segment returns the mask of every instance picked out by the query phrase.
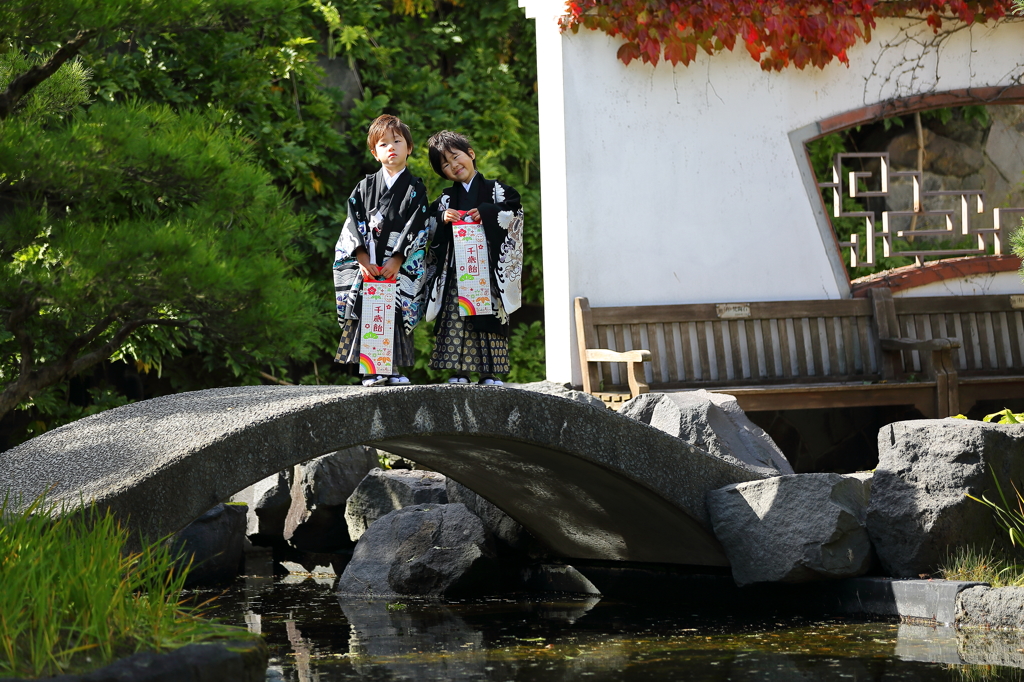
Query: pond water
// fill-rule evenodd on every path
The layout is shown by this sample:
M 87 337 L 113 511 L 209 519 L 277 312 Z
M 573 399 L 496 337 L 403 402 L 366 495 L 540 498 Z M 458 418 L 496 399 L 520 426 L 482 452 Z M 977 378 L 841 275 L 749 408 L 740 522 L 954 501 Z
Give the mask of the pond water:
M 333 580 L 291 576 L 242 578 L 218 599 L 213 618 L 264 634 L 272 652 L 267 679 L 306 682 L 337 682 L 355 680 L 519 680 L 596 682 L 606 680 L 780 681 L 813 680 L 1024 680 L 1024 640 L 1019 633 L 957 633 L 950 629 L 855 620 L 760 617 L 695 611 L 691 608 L 559 595 L 527 595 L 438 604 L 413 601 L 339 599 L 333 592 Z

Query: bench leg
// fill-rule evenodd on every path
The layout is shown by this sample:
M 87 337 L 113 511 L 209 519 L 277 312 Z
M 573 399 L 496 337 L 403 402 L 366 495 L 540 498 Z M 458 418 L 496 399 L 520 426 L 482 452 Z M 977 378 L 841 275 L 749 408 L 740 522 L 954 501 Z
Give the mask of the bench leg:
M 630 389 L 631 397 L 633 397 L 650 392 L 649 386 L 646 381 L 644 370 L 643 362 L 629 362 L 627 370 L 627 378 Z
M 959 403 L 958 376 L 952 360 L 952 353 L 950 349 L 942 349 L 932 351 L 932 367 L 936 381 L 936 410 L 938 419 L 959 414 Z

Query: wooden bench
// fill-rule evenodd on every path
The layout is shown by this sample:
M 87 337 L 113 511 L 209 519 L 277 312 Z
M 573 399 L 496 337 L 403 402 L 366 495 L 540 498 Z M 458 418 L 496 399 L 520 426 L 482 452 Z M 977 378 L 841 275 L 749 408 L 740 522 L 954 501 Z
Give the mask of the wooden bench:
M 633 396 L 653 390 L 660 392 L 701 388 L 735 395 L 744 411 L 911 404 L 927 416 L 946 416 L 959 412 L 957 373 L 952 351 L 961 347 L 958 338 L 932 333 L 902 336 L 906 321 L 899 317 L 902 310 L 887 289 L 874 289 L 870 299 L 615 307 L 592 308 L 585 297 L 575 300 L 578 345 L 584 390 L 602 398 L 613 410 Z
M 1000 400 L 1024 397 L 1024 295 L 986 295 L 982 296 L 953 296 L 892 299 L 900 336 L 915 339 L 952 337 L 960 340 L 962 345 L 952 353 L 953 368 L 956 374 L 960 410 L 966 413 L 978 401 L 983 399 Z M 918 353 L 911 353 L 903 360 L 908 367 L 921 368 Z

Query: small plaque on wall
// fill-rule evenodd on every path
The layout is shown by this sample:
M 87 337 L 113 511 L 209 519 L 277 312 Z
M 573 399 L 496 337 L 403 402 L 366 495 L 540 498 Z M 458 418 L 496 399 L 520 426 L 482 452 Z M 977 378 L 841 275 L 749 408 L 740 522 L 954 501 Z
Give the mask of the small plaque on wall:
M 1024 295 L 1010 295 L 1011 307 L 1015 309 L 1024 309 Z

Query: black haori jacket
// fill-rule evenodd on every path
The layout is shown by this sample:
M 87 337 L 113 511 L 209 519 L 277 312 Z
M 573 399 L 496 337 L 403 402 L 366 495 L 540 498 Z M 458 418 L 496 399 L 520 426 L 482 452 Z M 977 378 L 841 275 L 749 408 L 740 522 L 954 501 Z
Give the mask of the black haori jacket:
M 354 255 L 359 246 L 374 255 L 376 264 L 381 265 L 397 253 L 405 258 L 398 275 L 398 300 L 401 308 L 403 328 L 408 335 L 422 315 L 425 292 L 425 251 L 430 241 L 426 188 L 422 180 L 405 169 L 389 190 L 384 182 L 384 168 L 359 182 L 348 200 L 348 214 L 335 248 L 334 275 L 338 320 L 340 325 L 360 318 L 362 274 Z
M 521 307 L 521 281 L 523 265 L 523 211 L 519 194 L 515 189 L 496 180 L 488 180 L 478 172 L 473 179 L 467 193 L 458 181 L 444 191 L 430 208 L 431 221 L 436 227 L 427 257 L 427 302 L 426 319 L 434 320 L 444 304 L 450 284 L 448 278 L 455 274 L 452 227 L 441 219 L 444 211 L 449 208 L 460 210 L 479 209 L 487 242 L 492 306 L 492 315 L 473 315 L 467 327 L 474 331 L 499 333 L 508 337 L 508 320 L 510 314 Z

